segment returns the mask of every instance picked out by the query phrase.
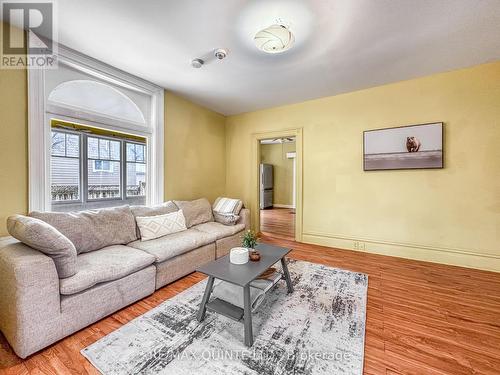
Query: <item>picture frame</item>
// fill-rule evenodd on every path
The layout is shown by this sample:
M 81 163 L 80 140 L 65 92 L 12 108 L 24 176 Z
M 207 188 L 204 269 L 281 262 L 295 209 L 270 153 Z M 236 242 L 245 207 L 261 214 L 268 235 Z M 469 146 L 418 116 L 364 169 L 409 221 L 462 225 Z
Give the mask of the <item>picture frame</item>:
M 427 123 L 369 130 L 363 132 L 363 171 L 421 169 L 440 169 L 444 168 L 444 154 L 443 150 L 444 142 L 444 122 Z

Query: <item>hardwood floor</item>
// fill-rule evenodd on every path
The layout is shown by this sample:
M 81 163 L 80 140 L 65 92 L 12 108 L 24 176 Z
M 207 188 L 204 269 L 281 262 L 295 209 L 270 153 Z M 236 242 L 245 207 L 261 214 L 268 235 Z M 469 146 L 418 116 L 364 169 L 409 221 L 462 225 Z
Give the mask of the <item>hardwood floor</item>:
M 364 374 L 448 374 L 452 375 L 469 374 L 500 374 L 500 274 L 482 271 L 422 262 L 298 243 L 277 238 L 263 236 L 261 241 L 292 247 L 291 257 L 368 274 L 369 278 Z M 98 372 L 78 353 L 81 349 L 204 278 L 201 274 L 194 273 L 161 289 L 150 296 L 84 329 L 23 361 L 14 355 L 2 337 L 0 341 L 0 373 L 5 374 L 64 374 L 68 373 L 93 374 Z
M 286 208 L 272 208 L 270 209 L 260 210 L 261 233 L 265 235 L 288 240 L 295 240 L 295 210 Z

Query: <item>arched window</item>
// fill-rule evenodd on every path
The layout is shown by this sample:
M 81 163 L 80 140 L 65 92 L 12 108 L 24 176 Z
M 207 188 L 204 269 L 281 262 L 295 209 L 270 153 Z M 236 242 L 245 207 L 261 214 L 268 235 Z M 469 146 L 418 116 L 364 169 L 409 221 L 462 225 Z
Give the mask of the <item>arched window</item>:
M 130 98 L 120 91 L 109 85 L 100 82 L 88 80 L 74 80 L 61 83 L 51 91 L 48 97 L 49 104 L 61 106 L 105 116 L 140 124 L 146 125 L 146 121 L 144 115 L 135 103 Z
M 163 202 L 163 130 L 164 92 L 163 88 L 60 45 L 57 53 L 58 69 L 32 69 L 28 70 L 29 90 L 29 161 L 30 165 L 29 184 L 29 210 L 58 210 L 81 209 L 127 204 L 154 204 Z

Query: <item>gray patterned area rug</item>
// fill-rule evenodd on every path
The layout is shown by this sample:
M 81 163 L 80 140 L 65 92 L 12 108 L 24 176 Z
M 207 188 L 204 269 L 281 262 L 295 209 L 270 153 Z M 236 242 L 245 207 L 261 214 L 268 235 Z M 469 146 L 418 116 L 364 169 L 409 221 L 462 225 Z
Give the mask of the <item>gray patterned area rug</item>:
M 368 279 L 366 275 L 307 262 L 290 260 L 289 267 L 295 291 L 287 296 L 285 282 L 281 281 L 268 294 L 253 316 L 254 345 L 249 349 L 243 345 L 244 333 L 242 324 L 212 312 L 208 311 L 204 322 L 200 323 L 195 319 L 206 283 L 202 281 L 80 351 L 102 374 L 187 374 L 362 374 L 363 366 L 366 305 Z

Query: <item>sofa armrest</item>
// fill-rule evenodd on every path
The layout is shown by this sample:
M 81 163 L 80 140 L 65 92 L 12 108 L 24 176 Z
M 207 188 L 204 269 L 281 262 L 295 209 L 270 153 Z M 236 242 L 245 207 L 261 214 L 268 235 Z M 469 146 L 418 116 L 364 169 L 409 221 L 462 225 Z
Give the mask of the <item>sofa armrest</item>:
M 0 239 L 0 329 L 18 355 L 23 358 L 39 349 L 39 341 L 45 339 L 40 334 L 42 328 L 59 320 L 60 310 L 59 279 L 53 260 L 42 253 L 12 238 Z
M 250 218 L 250 210 L 246 208 L 244 208 L 240 211 L 239 215 L 240 217 L 238 221 L 237 220 L 237 224 L 239 224 L 241 223 L 245 225 L 245 230 L 246 230 L 250 229 L 251 225 Z

